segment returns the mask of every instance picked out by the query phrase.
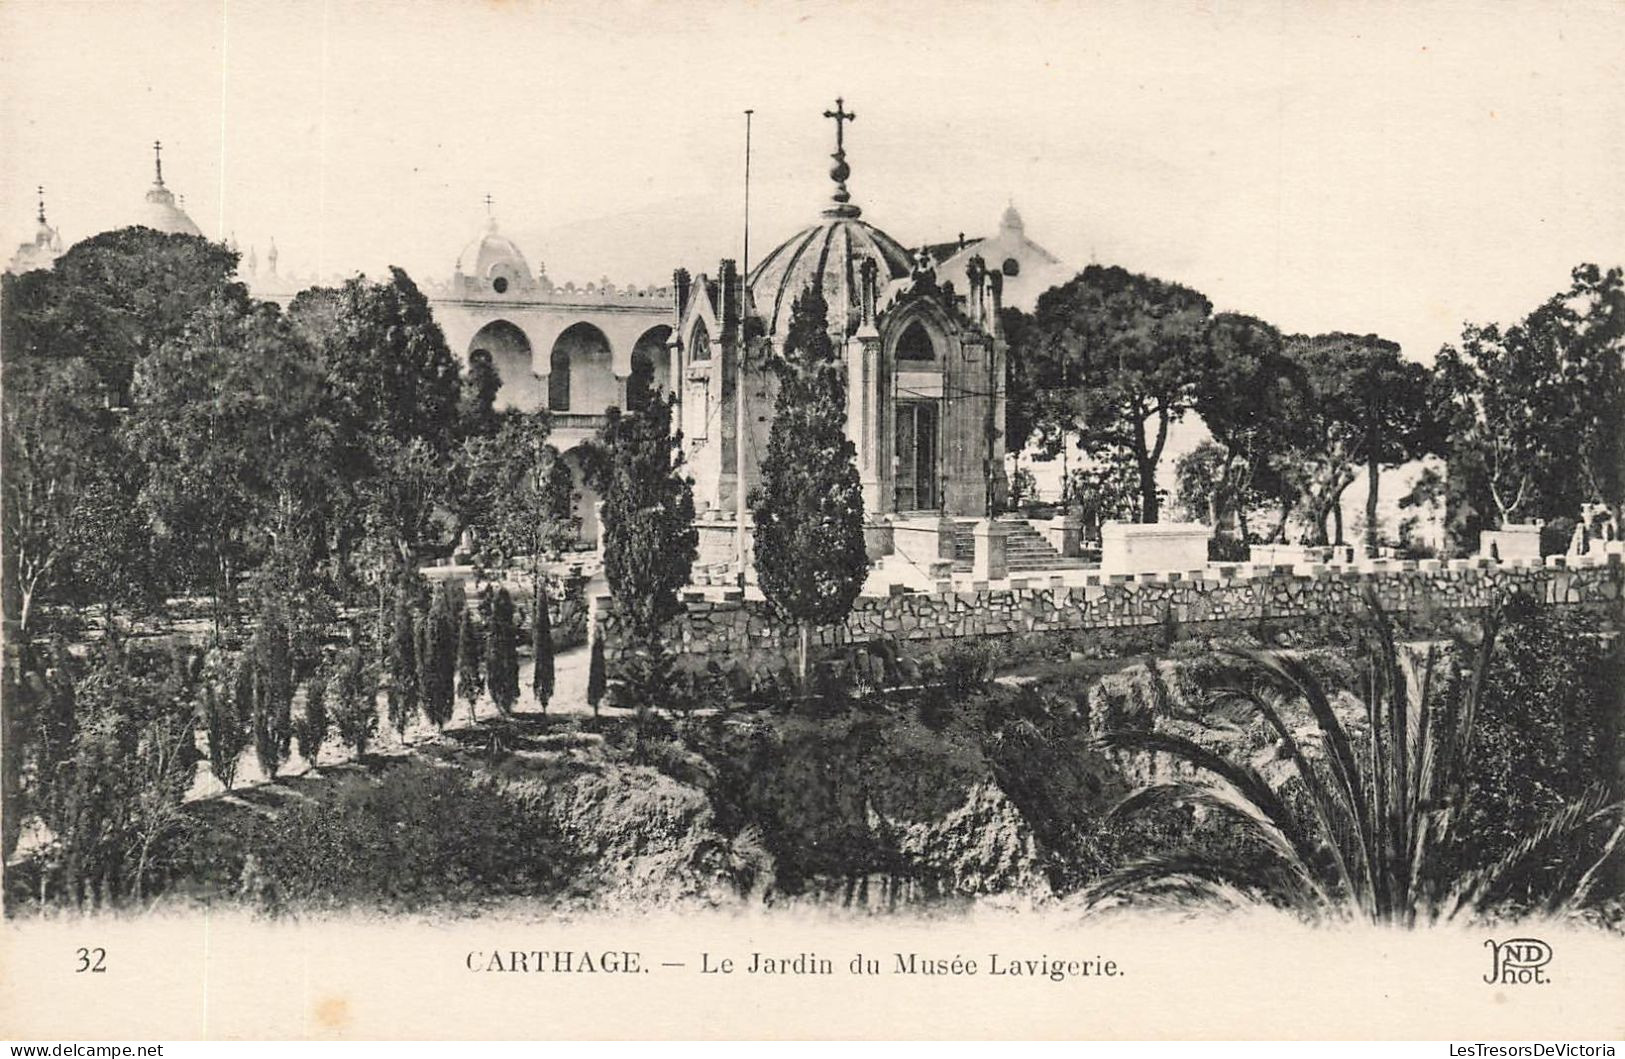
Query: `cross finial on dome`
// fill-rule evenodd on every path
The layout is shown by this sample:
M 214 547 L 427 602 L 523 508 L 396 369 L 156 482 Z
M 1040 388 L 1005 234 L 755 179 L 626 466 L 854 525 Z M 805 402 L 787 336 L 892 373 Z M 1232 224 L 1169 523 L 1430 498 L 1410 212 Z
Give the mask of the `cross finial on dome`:
M 822 116 L 835 120 L 836 126 L 836 150 L 831 157 L 836 161 L 829 172 L 837 187 L 832 196 L 835 205 L 825 210 L 825 214 L 831 216 L 856 217 L 862 212 L 860 208 L 850 204 L 851 196 L 845 183 L 851 172 L 844 150 L 844 124 L 849 121 L 855 121 L 856 113 L 845 110 L 843 97 L 838 97 L 834 111 L 826 110 Z
M 37 186 L 38 200 L 38 212 L 37 217 L 38 223 L 42 226 L 46 224 L 46 219 L 45 206 L 43 194 L 43 186 Z
M 484 197 L 484 202 L 487 212 L 488 217 L 492 217 L 493 198 L 488 192 Z
M 164 183 L 162 175 L 161 160 L 161 141 L 155 140 L 153 146 L 155 154 L 155 184 L 161 187 Z

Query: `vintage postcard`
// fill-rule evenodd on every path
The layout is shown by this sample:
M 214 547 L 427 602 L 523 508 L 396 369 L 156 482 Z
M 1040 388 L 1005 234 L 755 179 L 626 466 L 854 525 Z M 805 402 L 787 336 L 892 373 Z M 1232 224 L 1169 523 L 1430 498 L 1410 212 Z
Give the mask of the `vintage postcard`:
M 1546 1042 L 1544 1055 L 1614 1055 L 1625 1011 L 1625 7 L 1617 3 L 625 2 L 52 2 L 0 2 L 4 639 L 0 1034 L 15 1042 L 658 1039 L 1450 1040 Z

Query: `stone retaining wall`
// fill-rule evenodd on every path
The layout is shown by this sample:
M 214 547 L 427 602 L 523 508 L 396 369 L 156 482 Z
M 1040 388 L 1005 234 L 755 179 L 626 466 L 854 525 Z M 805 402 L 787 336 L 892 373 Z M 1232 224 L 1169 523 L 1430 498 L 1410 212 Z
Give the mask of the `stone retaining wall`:
M 886 640 L 905 647 L 955 639 L 1129 628 L 1173 621 L 1180 623 L 1277 621 L 1363 613 L 1365 589 L 1373 589 L 1382 607 L 1391 613 L 1482 608 L 1519 591 L 1546 605 L 1587 605 L 1624 615 L 1625 556 L 1614 554 L 1573 558 L 1552 557 L 1544 563 L 1491 563 L 1482 560 L 1369 562 L 1347 567 L 1289 567 L 1213 566 L 1195 575 L 1100 575 L 1015 583 L 1015 587 L 860 598 L 845 623 L 816 630 L 813 641 L 826 651 Z M 797 630 L 774 620 L 765 602 L 697 598 L 667 627 L 667 642 L 684 657 L 683 664 L 758 667 L 787 665 L 797 652 Z M 626 644 L 625 630 L 609 596 L 592 599 L 591 631 L 604 640 L 609 673 L 615 676 Z

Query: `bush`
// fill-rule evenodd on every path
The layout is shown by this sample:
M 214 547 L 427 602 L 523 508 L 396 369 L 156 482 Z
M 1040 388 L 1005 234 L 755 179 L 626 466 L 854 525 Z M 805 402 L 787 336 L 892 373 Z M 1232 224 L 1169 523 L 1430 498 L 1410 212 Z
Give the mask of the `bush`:
M 381 778 L 346 776 L 313 801 L 296 803 L 271 820 L 254 813 L 235 817 L 223 828 L 217 820 L 195 829 L 192 875 L 215 886 L 240 884 L 242 894 L 272 904 L 419 906 L 486 895 L 548 893 L 570 874 L 569 853 L 544 811 L 529 796 L 491 780 L 477 779 L 460 770 L 414 762 L 386 772 Z
M 1565 516 L 1561 516 L 1543 523 L 1540 532 L 1541 555 L 1561 555 L 1567 552 L 1577 523 L 1575 519 Z
M 1225 536 L 1213 536 L 1208 539 L 1208 560 L 1212 562 L 1239 563 L 1248 561 L 1250 554 L 1250 547 L 1247 541 L 1237 537 Z

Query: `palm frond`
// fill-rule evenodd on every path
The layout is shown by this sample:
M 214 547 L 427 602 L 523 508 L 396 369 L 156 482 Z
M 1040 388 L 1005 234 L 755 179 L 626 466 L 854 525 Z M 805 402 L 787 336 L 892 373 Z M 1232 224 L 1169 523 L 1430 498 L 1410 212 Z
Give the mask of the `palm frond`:
M 1199 807 L 1232 820 L 1259 839 L 1271 853 L 1321 905 L 1330 905 L 1333 899 L 1314 875 L 1314 843 L 1297 827 L 1288 832 L 1261 812 L 1259 808 L 1233 791 L 1186 782 L 1174 782 L 1143 787 L 1126 796 L 1110 811 L 1109 819 L 1118 820 L 1140 813 L 1177 805 Z

